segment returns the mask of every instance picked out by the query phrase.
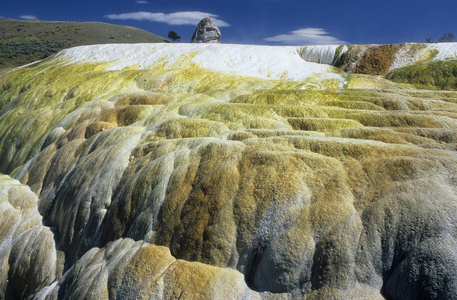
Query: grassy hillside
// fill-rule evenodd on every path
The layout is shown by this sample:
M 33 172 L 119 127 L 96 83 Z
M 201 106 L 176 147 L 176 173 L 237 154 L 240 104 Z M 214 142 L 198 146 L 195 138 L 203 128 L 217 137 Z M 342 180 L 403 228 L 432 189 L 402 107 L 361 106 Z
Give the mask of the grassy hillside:
M 6 19 L 0 19 L 0 69 L 19 66 L 38 60 L 45 58 L 65 48 L 83 45 L 114 43 L 153 43 L 168 42 L 166 39 L 137 28 L 103 23 L 69 22 L 29 21 L 25 21 Z

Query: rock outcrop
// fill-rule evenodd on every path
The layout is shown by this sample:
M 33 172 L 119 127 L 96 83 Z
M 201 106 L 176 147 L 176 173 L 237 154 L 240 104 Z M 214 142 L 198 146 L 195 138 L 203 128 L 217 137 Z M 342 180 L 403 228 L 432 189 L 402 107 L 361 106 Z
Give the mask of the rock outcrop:
M 350 74 L 331 66 L 304 61 L 301 48 L 223 45 L 165 45 L 99 45 L 67 50 L 49 60 L 9 72 L 0 79 L 0 172 L 10 175 L 0 177 L 0 298 L 72 299 L 139 299 L 455 299 L 457 295 L 457 92 L 417 89 L 413 85 L 394 83 L 380 76 Z M 447 53 L 438 53 L 432 58 L 446 61 L 457 47 L 436 45 Z M 327 47 L 325 61 L 333 60 Z
M 219 29 L 215 23 L 213 22 L 211 18 L 204 18 L 199 22 L 190 42 L 193 43 L 219 43 L 221 38 L 221 33 Z

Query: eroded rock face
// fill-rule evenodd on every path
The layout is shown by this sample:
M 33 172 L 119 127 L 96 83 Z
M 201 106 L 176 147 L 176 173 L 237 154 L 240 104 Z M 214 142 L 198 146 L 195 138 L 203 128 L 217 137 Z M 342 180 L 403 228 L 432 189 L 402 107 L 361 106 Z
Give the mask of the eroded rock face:
M 238 299 L 384 299 L 453 299 L 457 297 L 457 255 L 455 251 L 457 234 L 457 92 L 419 90 L 394 83 L 380 77 L 352 74 L 341 87 L 341 72 L 318 74 L 303 80 L 271 80 L 203 69 L 180 53 L 183 45 L 171 45 L 173 53 L 144 68 L 109 69 L 113 66 L 105 56 L 100 62 L 75 62 L 64 56 L 9 73 L 0 82 L 1 170 L 23 183 L 4 177 L 0 178 L 0 231 L 1 293 L 9 295 L 8 282 L 14 282 L 14 295 L 42 299 L 71 298 Z M 77 49 L 77 55 L 95 56 L 114 51 L 104 45 Z M 233 50 L 234 46 L 216 45 L 219 52 Z M 242 47 L 230 60 L 249 53 Z M 132 47 L 144 46 L 116 46 L 118 51 Z M 175 62 L 166 61 L 167 57 L 177 57 Z M 65 97 L 72 89 L 73 97 Z
M 199 22 L 190 42 L 193 43 L 219 43 L 221 38 L 221 33 L 219 29 L 215 23 L 213 22 L 211 18 L 204 18 Z

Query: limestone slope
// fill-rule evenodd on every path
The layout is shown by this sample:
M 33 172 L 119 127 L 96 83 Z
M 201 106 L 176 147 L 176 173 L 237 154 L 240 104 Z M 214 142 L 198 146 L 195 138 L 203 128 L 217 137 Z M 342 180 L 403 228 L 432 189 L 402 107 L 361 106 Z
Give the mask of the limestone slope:
M 0 178 L 0 227 L 1 297 L 35 297 L 39 299 L 88 298 L 217 299 L 355 299 L 455 299 L 457 295 L 456 211 L 457 203 L 457 92 L 428 90 L 389 81 L 381 76 L 354 74 L 365 54 L 343 55 L 357 50 L 341 47 L 277 47 L 228 45 L 144 44 L 87 46 L 66 50 L 46 61 L 7 73 L 0 80 L 0 172 L 10 175 Z M 452 60 L 457 46 L 438 43 L 433 57 L 413 60 L 402 54 L 412 48 L 430 52 L 426 46 L 394 45 L 398 65 Z M 15 190 L 20 190 L 28 205 L 20 205 Z

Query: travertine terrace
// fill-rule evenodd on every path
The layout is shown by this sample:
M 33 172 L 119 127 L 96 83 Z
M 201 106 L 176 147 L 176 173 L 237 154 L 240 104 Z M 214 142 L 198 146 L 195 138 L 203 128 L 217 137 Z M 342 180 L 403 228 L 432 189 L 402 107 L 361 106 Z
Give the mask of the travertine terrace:
M 0 80 L 0 173 L 0 294 L 0 298 L 77 299 L 457 299 L 457 93 L 453 91 L 422 89 L 407 83 L 395 83 L 383 75 L 404 66 L 456 59 L 457 44 L 401 45 L 389 48 L 363 46 L 274 47 L 206 44 L 144 44 L 136 45 L 100 45 L 68 49 L 47 60 L 5 73 Z M 380 67 L 367 68 L 378 52 L 384 55 Z

